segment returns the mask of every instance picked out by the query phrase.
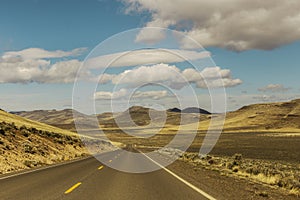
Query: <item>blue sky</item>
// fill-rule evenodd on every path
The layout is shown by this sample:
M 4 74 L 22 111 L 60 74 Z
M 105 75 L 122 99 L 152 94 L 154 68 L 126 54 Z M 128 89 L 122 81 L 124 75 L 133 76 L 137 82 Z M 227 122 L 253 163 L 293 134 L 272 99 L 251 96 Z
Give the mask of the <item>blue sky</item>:
M 224 15 L 228 12 L 238 15 L 245 15 L 238 6 L 233 10 L 216 11 L 213 5 L 206 5 L 205 1 L 200 1 L 194 7 L 199 6 L 199 12 L 186 12 L 190 7 L 168 4 L 168 0 L 155 4 L 147 3 L 147 1 L 131 0 L 116 1 L 102 0 L 79 0 L 69 1 L 65 0 L 57 1 L 35 0 L 22 1 L 6 0 L 0 2 L 0 57 L 0 69 L 2 73 L 11 73 L 8 79 L 6 75 L 0 75 L 0 108 L 8 110 L 60 109 L 72 107 L 72 97 L 73 83 L 69 78 L 61 75 L 69 73 L 68 66 L 73 69 L 73 65 L 79 65 L 92 49 L 100 43 L 113 35 L 130 29 L 156 26 L 184 31 L 200 43 L 209 51 L 214 62 L 222 70 L 229 69 L 231 74 L 230 81 L 241 80 L 232 86 L 226 88 L 229 110 L 234 110 L 246 104 L 270 101 L 283 101 L 299 97 L 300 88 L 299 79 L 300 69 L 299 65 L 300 61 L 300 32 L 295 26 L 299 20 L 296 13 L 299 5 L 294 5 L 295 11 L 288 5 L 281 5 L 282 9 L 289 9 L 287 16 L 289 20 L 277 21 L 276 28 L 269 19 L 281 19 L 285 18 L 275 11 L 276 4 L 264 5 L 265 11 L 261 12 L 262 5 L 249 5 L 242 8 L 249 11 L 249 16 L 244 16 L 244 21 L 238 21 L 233 25 L 228 25 L 232 18 L 220 18 L 214 16 Z M 59 70 L 60 65 L 64 67 L 61 73 L 53 77 L 49 71 L 47 77 L 39 77 L 40 72 L 33 68 L 31 74 L 22 76 L 21 71 L 10 71 L 8 63 L 3 57 L 9 53 L 20 56 L 20 50 L 31 49 L 31 55 L 25 58 L 32 63 L 39 68 L 51 68 L 55 63 L 63 62 L 54 67 Z M 207 98 L 200 95 L 207 95 L 207 90 L 196 85 L 192 86 L 201 97 L 200 106 L 209 109 L 210 107 Z M 142 64 L 129 68 L 113 68 L 111 73 L 116 75 L 122 73 L 125 69 L 130 70 L 138 69 Z M 46 50 L 49 55 L 32 58 L 32 54 L 44 53 L 36 49 Z M 169 62 L 165 69 L 174 64 L 183 71 L 182 66 L 188 67 L 184 64 Z M 114 87 L 112 83 L 101 87 L 107 92 Z M 151 33 L 151 40 L 160 38 L 160 33 Z M 108 105 L 106 96 L 96 104 Z M 170 103 L 169 107 L 173 106 L 168 95 L 163 104 Z M 165 95 L 160 88 L 151 88 L 158 91 L 157 95 Z M 259 13 L 256 20 L 252 20 L 251 13 Z M 156 99 L 150 98 L 148 102 L 162 103 Z M 100 106 L 98 112 L 108 111 Z M 13 76 L 14 74 L 19 75 L 23 80 Z M 183 13 L 175 8 L 181 7 Z M 143 93 L 144 96 L 155 93 Z M 125 40 L 121 45 L 128 45 Z M 66 61 L 75 60 L 72 64 Z M 186 50 L 193 51 L 190 47 Z M 200 6 L 205 10 L 201 11 Z M 236 5 L 240 5 L 237 0 Z M 185 12 L 190 14 L 185 16 Z M 117 53 L 119 49 L 115 49 Z

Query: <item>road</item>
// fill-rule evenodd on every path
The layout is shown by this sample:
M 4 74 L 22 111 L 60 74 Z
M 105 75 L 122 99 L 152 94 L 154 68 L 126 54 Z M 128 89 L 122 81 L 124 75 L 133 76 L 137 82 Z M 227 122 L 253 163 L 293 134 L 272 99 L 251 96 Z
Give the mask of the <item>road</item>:
M 191 200 L 214 199 L 207 194 L 184 180 L 169 170 L 161 169 L 153 172 L 137 174 L 121 172 L 117 170 L 107 167 L 94 158 L 90 157 L 82 160 L 37 170 L 33 170 L 27 173 L 23 173 L 14 175 L 10 175 L 0 178 L 0 200 L 49 200 L 64 199 L 68 200 L 72 199 L 79 200 L 107 200 L 152 200 L 164 199 L 162 200 L 187 199 Z M 100 155 L 102 160 L 108 160 L 108 162 L 118 162 L 128 164 L 128 156 L 126 152 L 116 151 Z M 146 157 L 143 164 L 148 166 L 155 165 L 151 160 Z

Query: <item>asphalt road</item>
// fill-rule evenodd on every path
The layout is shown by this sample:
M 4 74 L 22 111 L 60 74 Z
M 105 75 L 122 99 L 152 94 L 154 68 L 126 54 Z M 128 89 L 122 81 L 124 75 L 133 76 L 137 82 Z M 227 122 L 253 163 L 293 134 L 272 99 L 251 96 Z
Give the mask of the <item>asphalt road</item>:
M 0 200 L 53 200 L 57 199 L 100 200 L 160 200 L 172 200 L 176 199 L 191 200 L 213 199 L 199 189 L 195 187 L 168 170 L 163 169 L 153 172 L 137 174 L 121 172 L 111 168 L 107 167 L 94 158 L 92 157 L 86 159 L 61 165 L 50 167 L 43 169 L 30 171 L 29 173 L 23 173 L 14 175 L 10 175 L 0 178 Z M 119 162 L 129 166 L 132 163 L 128 162 L 128 156 L 126 152 L 115 151 L 100 155 L 103 160 L 107 159 L 108 162 Z M 143 165 L 147 166 L 156 165 L 151 160 L 146 157 Z

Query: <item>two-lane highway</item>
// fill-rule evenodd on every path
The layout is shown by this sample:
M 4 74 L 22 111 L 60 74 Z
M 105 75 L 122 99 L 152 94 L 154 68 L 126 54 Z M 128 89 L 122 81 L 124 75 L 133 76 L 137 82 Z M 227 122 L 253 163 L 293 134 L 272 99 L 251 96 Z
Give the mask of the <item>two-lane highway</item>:
M 82 160 L 39 170 L 34 170 L 28 173 L 18 174 L 14 176 L 9 175 L 0 179 L 0 200 L 33 200 L 38 199 L 45 200 L 66 199 L 91 200 L 95 199 L 100 200 L 123 200 L 160 199 L 168 200 L 181 199 L 199 200 L 204 199 L 214 199 L 200 189 L 193 186 L 172 172 L 166 169 L 162 169 L 154 172 L 138 174 L 126 173 L 107 167 L 94 158 L 90 157 Z M 128 165 L 132 164 L 128 158 L 130 156 L 126 152 L 116 151 L 102 154 L 101 155 L 101 160 L 106 160 L 110 163 L 116 162 L 116 163 Z M 145 156 L 145 162 L 142 164 L 149 166 L 158 164 Z

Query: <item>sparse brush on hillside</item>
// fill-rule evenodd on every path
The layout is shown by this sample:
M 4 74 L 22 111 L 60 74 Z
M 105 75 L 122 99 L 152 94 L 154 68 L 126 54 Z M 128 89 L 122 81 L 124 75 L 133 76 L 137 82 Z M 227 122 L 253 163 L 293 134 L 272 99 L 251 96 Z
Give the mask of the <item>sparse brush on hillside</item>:
M 87 153 L 81 141 L 78 137 L 69 135 L 65 135 L 58 133 L 41 130 L 34 128 L 30 128 L 23 125 L 19 127 L 15 125 L 15 123 L 0 122 L 0 173 L 5 173 L 13 171 L 18 170 L 40 166 L 50 164 L 83 156 L 87 154 Z

